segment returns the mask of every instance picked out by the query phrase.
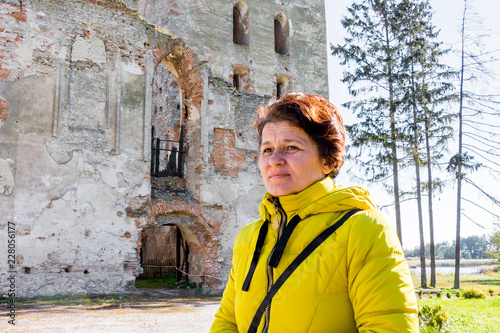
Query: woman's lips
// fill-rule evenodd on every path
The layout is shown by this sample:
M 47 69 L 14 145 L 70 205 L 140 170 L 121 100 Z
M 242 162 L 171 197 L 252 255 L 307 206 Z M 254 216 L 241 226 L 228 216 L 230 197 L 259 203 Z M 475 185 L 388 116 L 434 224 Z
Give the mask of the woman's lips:
M 289 174 L 287 173 L 274 173 L 269 176 L 269 179 L 279 179 L 289 176 Z

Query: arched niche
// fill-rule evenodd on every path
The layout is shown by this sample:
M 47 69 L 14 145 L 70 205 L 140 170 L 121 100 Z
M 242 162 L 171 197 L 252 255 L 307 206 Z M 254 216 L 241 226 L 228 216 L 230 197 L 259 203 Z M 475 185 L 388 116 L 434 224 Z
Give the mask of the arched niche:
M 243 1 L 239 0 L 233 7 L 233 43 L 245 46 L 249 46 L 249 12 L 247 4 Z
M 274 32 L 275 48 L 275 52 L 282 55 L 289 55 L 290 33 L 289 23 L 286 16 L 282 11 L 275 16 L 274 21 Z
M 152 176 L 156 177 L 167 176 L 178 176 L 182 173 L 181 170 L 182 165 L 179 161 L 179 152 L 182 151 L 182 126 L 183 122 L 181 109 L 183 104 L 181 91 L 177 79 L 172 71 L 172 66 L 168 62 L 164 61 L 157 66 L 153 77 L 152 86 L 152 101 L 151 120 L 152 130 L 151 134 L 152 140 L 151 145 L 152 149 L 151 172 Z
M 168 159 L 165 160 L 167 173 L 169 169 L 172 171 L 174 163 L 177 173 L 173 176 L 183 177 L 184 171 L 184 162 L 189 149 L 189 143 L 187 123 L 189 119 L 196 119 L 200 114 L 201 106 L 204 96 L 203 91 L 204 83 L 203 68 L 193 50 L 183 42 L 180 38 L 166 40 L 163 44 L 158 46 L 153 52 L 154 58 L 155 72 L 163 71 L 162 66 L 171 73 L 176 80 L 179 91 L 179 114 L 178 112 L 179 126 L 176 130 L 168 132 L 174 134 L 174 141 L 178 141 L 178 144 L 171 143 L 172 149 L 169 153 Z M 160 159 L 163 151 L 161 146 L 159 151 L 154 151 L 153 143 L 154 135 L 152 135 L 152 161 L 153 163 L 153 153 L 160 154 Z M 177 145 L 177 158 L 171 154 L 175 145 Z M 151 162 L 151 173 L 156 170 L 156 165 Z M 152 108 L 152 112 L 156 111 L 153 103 Z M 162 169 L 160 165 L 158 169 L 161 173 Z M 157 106 L 157 112 L 159 112 L 159 107 Z M 159 93 L 159 89 L 155 90 Z M 154 129 L 156 134 L 156 126 Z
M 276 78 L 276 98 L 281 98 L 287 95 L 287 94 L 289 90 L 289 79 L 287 76 L 281 75 L 277 75 Z

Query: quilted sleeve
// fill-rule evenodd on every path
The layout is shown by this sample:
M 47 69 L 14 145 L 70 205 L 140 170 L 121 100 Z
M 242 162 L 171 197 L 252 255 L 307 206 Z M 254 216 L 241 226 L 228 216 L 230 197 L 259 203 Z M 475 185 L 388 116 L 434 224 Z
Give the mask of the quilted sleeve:
M 234 268 L 231 268 L 230 275 L 223 294 L 221 305 L 219 309 L 215 315 L 215 320 L 212 325 L 210 333 L 229 332 L 239 332 L 236 324 L 234 300 L 235 296 Z
M 417 304 L 413 285 L 408 267 L 399 240 L 381 212 L 377 210 L 369 210 L 357 214 L 353 217 L 348 238 L 347 259 L 349 296 L 353 306 L 356 323 L 359 332 L 375 332 L 386 333 L 419 332 Z

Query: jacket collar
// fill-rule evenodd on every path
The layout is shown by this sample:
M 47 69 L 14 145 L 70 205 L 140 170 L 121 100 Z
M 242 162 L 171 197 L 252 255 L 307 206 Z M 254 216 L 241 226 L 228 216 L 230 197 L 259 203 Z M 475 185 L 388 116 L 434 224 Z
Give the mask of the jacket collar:
M 305 207 L 318 200 L 334 190 L 338 186 L 334 184 L 332 179 L 329 177 L 325 177 L 325 178 L 311 185 L 299 193 L 282 196 L 278 197 L 279 201 L 289 220 L 297 214 L 301 215 L 301 218 L 304 218 L 301 213 Z M 260 207 L 260 214 L 263 219 L 269 219 L 271 222 L 274 215 L 273 196 L 266 192 Z

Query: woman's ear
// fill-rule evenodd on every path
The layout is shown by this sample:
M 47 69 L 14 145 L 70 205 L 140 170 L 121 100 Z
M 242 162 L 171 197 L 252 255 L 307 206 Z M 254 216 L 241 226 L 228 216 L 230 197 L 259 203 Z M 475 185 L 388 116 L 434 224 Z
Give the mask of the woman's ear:
M 332 166 L 330 162 L 323 158 L 321 158 L 322 162 L 322 170 L 323 174 L 327 175 L 333 171 L 334 170 L 334 166 Z

